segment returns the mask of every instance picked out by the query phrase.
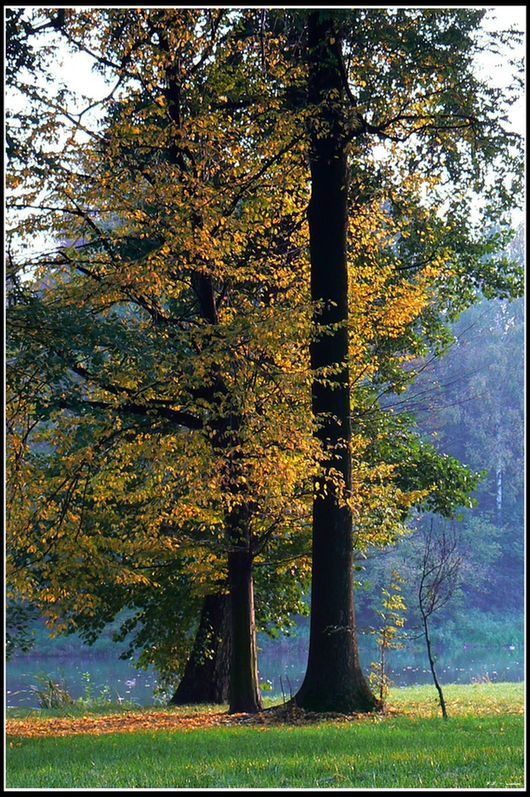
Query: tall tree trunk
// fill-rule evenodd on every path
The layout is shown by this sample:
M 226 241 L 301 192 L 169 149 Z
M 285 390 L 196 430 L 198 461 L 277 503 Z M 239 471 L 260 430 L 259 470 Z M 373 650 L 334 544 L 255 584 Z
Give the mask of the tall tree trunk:
M 304 681 L 295 698 L 296 704 L 308 710 L 349 712 L 372 710 L 378 705 L 360 668 L 356 636 L 353 596 L 353 549 L 351 512 L 344 500 L 351 491 L 351 434 L 348 356 L 348 286 L 346 245 L 347 237 L 347 195 L 348 181 L 339 38 L 333 21 L 332 12 L 318 11 L 310 13 L 308 26 L 309 100 L 318 109 L 310 125 L 312 193 L 308 213 L 309 218 L 312 298 L 316 305 L 314 321 L 321 333 L 311 346 L 311 361 L 315 374 L 312 390 L 313 411 L 318 423 L 317 434 L 325 452 L 319 488 L 316 483 L 313 512 L 311 617 L 308 665 Z M 318 378 L 325 368 L 336 369 L 331 376 L 332 386 Z
M 251 523 L 252 501 L 246 490 L 238 444 L 240 439 L 239 432 L 243 420 L 238 414 L 231 414 L 214 422 L 214 445 L 225 459 L 223 478 L 223 485 L 230 500 L 224 519 L 225 537 L 227 546 L 231 647 L 229 709 L 231 713 L 247 712 L 256 713 L 262 709 L 258 677 L 256 628 L 253 583 L 253 560 Z
M 497 431 L 496 440 L 497 457 L 496 472 L 496 521 L 498 529 L 502 528 L 503 522 L 503 485 L 502 474 L 503 470 L 502 465 L 502 434 L 501 411 L 498 403 L 495 415 L 496 415 L 496 427 Z
M 169 702 L 174 705 L 195 704 L 212 704 L 227 703 L 229 698 L 229 689 L 231 646 L 231 621 L 228 595 L 216 594 L 205 597 L 193 647 L 182 678 L 174 694 Z
M 228 562 L 230 597 L 231 640 L 230 712 L 258 712 L 261 708 L 257 668 L 257 654 L 253 591 L 251 539 L 248 513 L 226 512 L 225 528 L 229 551 Z M 199 268 L 192 273 L 192 286 L 196 295 L 201 316 L 214 327 L 219 323 L 214 286 L 211 277 Z M 167 85 L 165 91 L 169 115 L 174 125 L 176 134 L 181 132 L 181 90 L 178 61 L 173 59 L 166 71 Z M 223 415 L 212 423 L 214 444 L 222 455 L 239 444 L 237 433 L 241 419 L 235 414 L 226 419 Z M 168 150 L 168 158 L 185 173 L 187 168 L 181 139 L 176 135 Z M 213 370 L 210 389 L 205 390 L 212 402 L 218 394 L 220 406 L 229 391 L 221 376 Z M 231 492 L 238 489 L 232 473 L 228 472 L 226 476 L 226 488 Z M 163 30 L 158 30 L 162 50 L 169 54 L 170 48 Z M 192 224 L 195 229 L 201 229 L 202 221 L 198 214 L 192 214 Z M 229 463 L 228 471 L 233 467 Z
M 248 550 L 239 550 L 235 549 L 229 552 L 228 561 L 229 568 L 232 647 L 232 659 L 230 671 L 230 694 L 229 709 L 231 713 L 248 712 L 253 714 L 263 708 L 259 687 L 257 661 L 257 652 L 252 571 L 252 558 Z

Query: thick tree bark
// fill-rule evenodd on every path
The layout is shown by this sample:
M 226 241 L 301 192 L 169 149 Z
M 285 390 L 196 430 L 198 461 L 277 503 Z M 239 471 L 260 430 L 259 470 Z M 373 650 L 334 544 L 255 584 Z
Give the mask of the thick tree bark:
M 253 561 L 251 520 L 252 512 L 252 500 L 246 491 L 238 445 L 240 439 L 239 432 L 243 420 L 238 414 L 232 414 L 214 421 L 214 445 L 225 460 L 223 467 L 223 485 L 231 503 L 227 506 L 224 519 L 225 537 L 227 549 L 231 646 L 229 701 L 229 712 L 234 713 L 244 712 L 255 713 L 263 709 L 259 686 L 257 662 L 257 648 L 253 580 Z
M 177 704 L 207 702 L 229 702 L 229 712 L 234 713 L 257 713 L 263 708 L 259 686 L 257 659 L 257 647 L 253 579 L 253 555 L 251 543 L 249 496 L 238 494 L 242 487 L 237 488 L 238 458 L 228 457 L 225 476 L 227 488 L 236 502 L 230 511 L 226 511 L 224 524 L 228 554 L 228 596 L 211 596 L 206 598 L 195 643 L 182 680 L 170 703 Z M 216 425 L 215 445 L 222 454 L 227 450 L 231 434 L 226 427 L 228 422 L 224 419 Z M 238 419 L 231 416 L 229 423 L 237 437 Z M 204 658 L 204 644 L 214 654 L 211 662 Z
M 308 665 L 304 681 L 295 698 L 296 704 L 308 710 L 349 712 L 373 710 L 378 704 L 361 671 L 356 637 L 353 595 L 353 548 L 351 511 L 343 499 L 351 492 L 351 433 L 348 358 L 348 286 L 346 244 L 347 238 L 347 195 L 348 181 L 345 127 L 341 98 L 343 91 L 340 67 L 340 44 L 330 11 L 319 11 L 310 13 L 308 26 L 309 100 L 318 109 L 310 125 L 312 193 L 308 213 L 309 218 L 312 298 L 316 303 L 315 322 L 321 333 L 311 345 L 311 361 L 315 374 L 312 391 L 313 411 L 319 425 L 317 433 L 325 453 L 319 487 L 315 484 L 313 516 L 311 617 Z M 326 367 L 336 369 L 329 377 L 334 384 L 325 383 L 318 377 Z
M 254 713 L 263 709 L 259 687 L 257 661 L 257 652 L 251 555 L 247 549 L 238 550 L 234 549 L 229 553 L 228 562 L 229 568 L 232 647 L 233 652 L 230 673 L 230 698 L 229 709 L 230 713 L 248 712 Z
M 169 703 L 175 705 L 194 704 L 220 704 L 228 702 L 229 696 L 230 663 L 231 651 L 231 625 L 228 595 L 217 594 L 207 596 L 204 601 L 200 619 L 193 647 L 182 678 L 177 689 Z

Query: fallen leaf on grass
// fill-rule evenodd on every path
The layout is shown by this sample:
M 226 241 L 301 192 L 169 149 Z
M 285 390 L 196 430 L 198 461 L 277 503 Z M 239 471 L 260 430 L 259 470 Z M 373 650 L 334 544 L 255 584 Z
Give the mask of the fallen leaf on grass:
M 184 710 L 154 711 L 149 710 L 108 715 L 60 718 L 8 719 L 6 723 L 6 735 L 10 737 L 28 738 L 82 734 L 97 735 L 143 731 L 151 732 L 163 730 L 171 730 L 183 732 L 217 726 L 256 726 L 262 728 L 280 725 L 297 726 L 322 723 L 382 722 L 389 718 L 401 715 L 413 718 L 431 717 L 436 714 L 437 707 L 424 706 L 402 707 L 388 706 L 384 712 L 347 714 L 306 712 L 294 705 L 288 704 L 283 706 L 271 708 L 257 714 L 229 714 L 222 709 L 188 713 Z M 498 707 L 465 706 L 448 702 L 449 715 L 457 716 L 471 713 L 477 717 L 498 712 Z M 511 706 L 505 713 L 516 714 L 524 712 L 524 708 Z

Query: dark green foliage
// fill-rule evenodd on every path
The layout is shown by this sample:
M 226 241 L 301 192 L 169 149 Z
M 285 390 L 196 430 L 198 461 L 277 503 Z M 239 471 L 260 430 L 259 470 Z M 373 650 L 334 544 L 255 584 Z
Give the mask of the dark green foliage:
M 26 653 L 33 647 L 35 640 L 35 635 L 33 629 L 33 625 L 39 616 L 39 610 L 29 604 L 12 600 L 8 600 L 6 605 L 5 618 L 5 650 L 7 659 L 19 653 Z

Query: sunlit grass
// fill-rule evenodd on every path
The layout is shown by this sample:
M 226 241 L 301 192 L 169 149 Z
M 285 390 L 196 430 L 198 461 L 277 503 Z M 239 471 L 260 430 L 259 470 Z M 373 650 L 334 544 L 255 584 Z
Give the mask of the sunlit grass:
M 450 685 L 442 687 L 449 716 L 479 716 L 497 714 L 522 714 L 524 705 L 524 685 L 521 681 L 516 683 L 483 683 Z M 397 710 L 416 717 L 426 717 L 440 715 L 440 709 L 437 692 L 433 686 L 419 686 L 391 690 L 389 700 L 390 705 Z
M 154 730 L 96 736 L 84 735 L 28 739 L 9 737 L 7 764 L 8 787 L 15 788 L 219 788 L 299 788 L 521 788 L 523 784 L 523 755 L 522 684 L 483 684 L 446 687 L 450 718 L 445 723 L 437 713 L 432 687 L 393 690 L 390 702 L 397 713 L 351 722 L 322 722 L 312 725 L 256 725 Z M 175 717 L 193 714 L 189 707 L 173 710 Z M 145 709 L 145 713 L 168 712 L 166 707 Z

